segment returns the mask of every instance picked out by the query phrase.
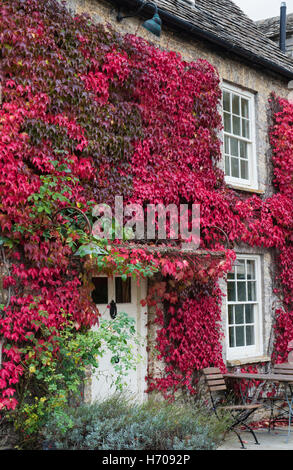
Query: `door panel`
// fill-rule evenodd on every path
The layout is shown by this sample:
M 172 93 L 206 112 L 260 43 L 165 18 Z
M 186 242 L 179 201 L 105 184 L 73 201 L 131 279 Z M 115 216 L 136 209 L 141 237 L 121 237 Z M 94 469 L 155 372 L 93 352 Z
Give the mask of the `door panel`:
M 147 351 L 146 353 L 147 322 L 146 307 L 141 307 L 140 300 L 146 299 L 147 289 L 147 281 L 141 280 L 138 286 L 136 280 L 130 278 L 129 285 L 121 283 L 121 278 L 106 278 L 101 276 L 95 283 L 96 288 L 93 294 L 93 300 L 101 300 L 105 301 L 106 297 L 105 290 L 107 294 L 108 303 L 96 304 L 99 310 L 102 318 L 110 319 L 110 311 L 108 307 L 112 299 L 116 302 L 117 308 L 117 317 L 120 312 L 124 312 L 135 319 L 135 328 L 143 343 L 138 346 L 133 343 L 133 348 L 134 354 L 142 356 L 142 360 L 138 363 L 135 371 L 131 370 L 127 377 L 127 390 L 136 397 L 139 401 L 143 401 L 145 397 L 146 384 L 145 379 L 147 372 Z M 92 380 L 92 400 L 107 398 L 114 393 L 115 388 L 111 385 L 115 376 L 115 372 L 111 361 L 111 354 L 108 354 L 99 359 L 100 363 L 99 371 L 103 373 L 97 376 L 93 375 Z

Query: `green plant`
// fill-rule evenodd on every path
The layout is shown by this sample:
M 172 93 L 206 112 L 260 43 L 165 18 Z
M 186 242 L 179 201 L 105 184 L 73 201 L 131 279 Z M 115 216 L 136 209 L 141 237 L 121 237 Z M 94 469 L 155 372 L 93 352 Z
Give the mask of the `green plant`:
M 110 352 L 116 373 L 113 382 L 114 390 L 121 390 L 130 369 L 135 369 L 139 357 L 134 356 L 132 343 L 139 343 L 134 326 L 134 319 L 130 318 L 124 313 L 120 313 L 113 321 L 101 320 L 98 330 L 78 331 L 73 323 L 67 320 L 59 332 L 54 327 L 45 327 L 41 319 L 36 326 L 41 330 L 42 338 L 47 338 L 40 344 L 38 335 L 29 335 L 28 342 L 23 348 L 22 353 L 26 358 L 25 373 L 19 385 L 19 405 L 16 410 L 10 412 L 10 418 L 21 437 L 19 446 L 30 446 L 38 444 L 40 429 L 45 425 L 49 415 L 54 413 L 70 426 L 71 420 L 62 412 L 70 402 L 76 406 L 82 402 L 82 386 L 86 378 L 86 373 L 89 367 L 93 368 L 96 374 L 99 375 L 99 358 L 104 356 L 105 352 Z M 114 360 L 119 356 L 119 364 Z M 46 311 L 41 313 L 46 317 Z
M 142 404 L 138 404 L 132 399 L 119 394 L 104 401 L 88 405 L 83 405 L 77 408 L 69 407 L 62 416 L 57 412 L 52 413 L 43 431 L 47 444 L 59 449 L 106 450 L 210 450 L 215 449 L 229 425 L 229 419 L 225 414 L 219 422 L 215 416 L 209 414 L 208 410 L 198 405 L 175 402 L 171 403 L 151 400 Z

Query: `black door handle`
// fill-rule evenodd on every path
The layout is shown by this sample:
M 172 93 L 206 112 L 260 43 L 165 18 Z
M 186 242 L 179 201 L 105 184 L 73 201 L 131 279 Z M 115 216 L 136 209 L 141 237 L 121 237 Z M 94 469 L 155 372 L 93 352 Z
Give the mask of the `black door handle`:
M 116 304 L 114 300 L 113 299 L 110 303 L 110 315 L 112 319 L 116 318 L 117 314 L 117 308 Z

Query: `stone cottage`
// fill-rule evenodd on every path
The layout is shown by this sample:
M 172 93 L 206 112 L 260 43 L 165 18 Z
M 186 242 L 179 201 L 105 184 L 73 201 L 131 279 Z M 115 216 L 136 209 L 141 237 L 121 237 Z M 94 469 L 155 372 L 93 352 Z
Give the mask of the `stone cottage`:
M 221 139 L 223 143 L 221 166 L 226 176 L 226 183 L 237 192 L 250 195 L 255 194 L 267 197 L 273 193 L 268 128 L 268 100 L 272 91 L 282 97 L 287 97 L 289 92 L 288 84 L 293 78 L 293 61 L 289 56 L 281 52 L 278 44 L 272 41 L 278 35 L 276 23 L 270 20 L 257 25 L 249 18 L 231 0 L 158 0 L 154 3 L 137 0 L 67 0 L 67 7 L 76 14 L 88 13 L 96 23 L 109 23 L 121 33 L 130 33 L 142 37 L 164 49 L 179 52 L 187 62 L 200 58 L 205 59 L 217 69 L 220 76 L 223 95 L 222 112 L 224 127 Z M 227 295 L 222 308 L 222 325 L 225 338 L 223 348 L 225 363 L 229 366 L 270 363 L 272 312 L 275 300 L 273 292 L 273 276 L 274 266 L 271 251 L 260 248 L 237 246 L 237 265 L 221 287 Z M 146 307 L 141 307 L 140 300 L 146 296 L 147 284 L 143 283 L 138 287 L 131 279 L 124 285 L 120 278 L 110 279 L 104 277 L 96 279 L 95 300 L 103 315 L 110 315 L 106 305 L 114 298 L 117 306 L 136 318 L 137 330 L 147 342 Z M 129 388 L 143 399 L 146 384 L 144 379 L 148 362 L 155 360 L 145 346 L 141 352 L 143 358 L 138 368 L 129 378 Z M 153 17 L 156 9 L 162 22 L 160 36 L 155 35 L 142 26 L 143 22 Z M 92 398 L 108 393 L 107 384 L 93 381 Z M 152 344 L 152 332 L 148 332 L 148 341 Z M 291 15 L 288 22 L 289 32 L 290 28 Z

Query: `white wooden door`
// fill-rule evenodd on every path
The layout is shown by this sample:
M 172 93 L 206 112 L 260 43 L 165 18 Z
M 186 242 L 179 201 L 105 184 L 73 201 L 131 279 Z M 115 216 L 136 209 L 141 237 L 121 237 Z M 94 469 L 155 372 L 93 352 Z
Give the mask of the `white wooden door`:
M 140 345 L 133 344 L 133 354 L 141 357 L 140 361 L 137 365 L 135 370 L 130 370 L 127 377 L 127 385 L 124 389 L 135 396 L 137 400 L 142 401 L 146 399 L 146 383 L 145 378 L 147 374 L 147 353 L 146 349 L 147 331 L 147 322 L 146 307 L 141 306 L 140 301 L 146 298 L 147 292 L 147 282 L 142 279 L 138 285 L 136 280 L 129 278 L 127 289 L 124 289 L 124 284 L 120 277 L 110 278 L 99 276 L 96 289 L 96 300 L 103 303 L 96 303 L 102 318 L 111 320 L 110 313 L 108 306 L 113 299 L 116 303 L 117 309 L 117 316 L 119 316 L 119 312 L 124 312 L 135 319 L 135 326 L 140 338 Z M 113 384 L 113 379 L 115 375 L 114 367 L 111 363 L 111 354 L 108 354 L 99 359 L 99 372 L 96 376 L 94 372 L 92 379 L 92 401 L 106 398 L 112 395 L 115 391 Z M 123 293 L 121 288 L 123 284 Z

